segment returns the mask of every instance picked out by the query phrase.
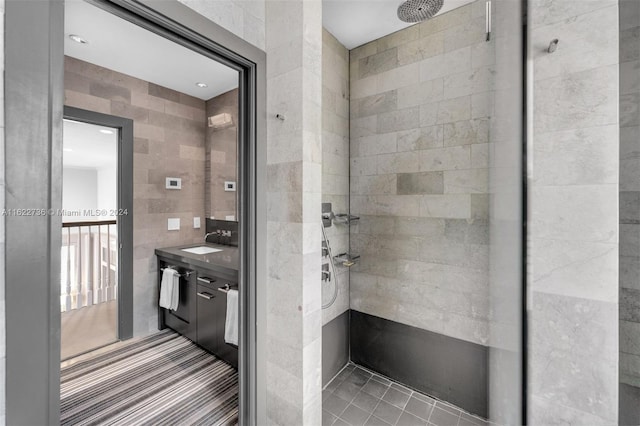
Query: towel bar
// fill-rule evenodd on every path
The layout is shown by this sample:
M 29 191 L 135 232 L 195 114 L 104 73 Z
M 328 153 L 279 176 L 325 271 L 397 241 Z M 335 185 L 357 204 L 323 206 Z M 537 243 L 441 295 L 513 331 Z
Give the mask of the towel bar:
M 186 278 L 191 277 L 189 276 L 195 272 L 193 271 L 187 271 L 183 273 L 178 273 L 179 276 Z M 169 266 L 170 269 L 173 269 L 177 271 L 177 270 L 175 267 Z M 163 271 L 167 268 L 160 268 L 161 271 Z
M 217 288 L 217 290 L 224 293 L 228 293 L 230 289 L 236 289 L 238 288 L 234 286 L 234 287 L 229 286 L 229 284 L 227 284 L 223 287 L 221 287 Z

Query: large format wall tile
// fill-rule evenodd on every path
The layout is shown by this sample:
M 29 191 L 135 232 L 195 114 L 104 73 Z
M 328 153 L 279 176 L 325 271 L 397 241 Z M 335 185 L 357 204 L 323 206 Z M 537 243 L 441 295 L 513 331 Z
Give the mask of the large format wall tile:
M 532 36 L 536 43 L 534 47 L 534 75 L 536 81 L 600 67 L 604 65 L 614 65 L 618 63 L 618 33 L 611 31 L 591 31 L 595 27 L 611 28 L 617 26 L 618 20 L 618 9 L 615 2 L 609 2 L 607 7 L 576 16 L 573 20 L 556 22 L 552 24 L 539 27 L 534 30 Z M 560 41 L 559 48 L 550 56 L 546 50 L 550 41 L 557 37 Z M 606 0 L 603 4 L 607 4 Z
M 618 225 L 619 157 L 619 102 L 618 53 L 619 35 L 617 0 L 534 0 L 531 10 L 534 79 L 532 165 L 530 184 L 529 277 L 531 304 L 529 315 L 529 375 L 529 421 L 533 424 L 616 424 L 618 420 L 618 240 L 625 235 Z M 560 38 L 558 50 L 550 55 L 545 49 L 553 38 Z
M 348 213 L 350 188 L 349 175 L 350 142 L 349 137 L 349 51 L 332 35 L 323 28 L 322 58 L 323 62 L 322 71 L 323 96 L 322 121 L 323 125 L 322 134 L 323 141 L 322 202 L 330 202 L 335 213 Z M 327 324 L 349 309 L 349 269 L 339 264 L 335 268 L 339 277 L 332 276 L 331 281 L 322 283 L 323 304 L 329 303 L 334 293 L 334 286 L 338 285 L 336 302 L 322 312 L 322 324 Z M 364 156 L 381 154 L 387 152 L 395 152 L 396 141 L 394 134 L 386 135 L 365 136 L 351 143 L 351 149 L 357 149 Z M 395 90 L 360 99 L 358 116 L 371 116 L 396 108 L 397 92 Z M 326 229 L 333 256 L 349 251 L 349 226 L 337 224 Z M 353 192 L 358 194 L 357 188 L 366 188 L 366 193 L 385 193 L 381 188 L 396 187 L 395 176 L 392 181 L 389 176 L 362 176 L 359 182 L 351 182 Z M 335 322 L 333 327 L 341 327 L 346 329 L 339 331 L 344 335 L 348 334 L 348 325 L 343 322 Z M 331 356 L 340 359 L 348 358 L 348 354 L 335 354 Z M 329 345 L 336 350 L 345 349 L 341 346 Z M 333 371 L 328 377 L 333 377 L 338 371 Z M 323 262 L 332 261 L 326 257 Z M 323 372 L 323 376 L 327 377 L 327 372 Z
M 323 126 L 322 113 L 323 97 L 322 64 L 322 3 L 318 0 L 274 1 L 266 1 L 267 105 L 267 226 L 276 233 L 280 230 L 286 234 L 268 239 L 267 254 L 267 287 L 266 380 L 267 384 L 266 403 L 267 424 L 281 425 L 300 424 L 319 424 L 321 420 L 322 289 L 321 276 L 321 213 L 323 164 L 322 135 Z M 284 122 L 275 118 L 276 114 L 286 115 Z
M 351 230 L 350 250 L 363 256 L 358 264 L 351 269 L 351 308 L 373 315 L 481 344 L 487 344 L 488 302 L 488 238 L 487 227 L 488 209 L 489 113 L 486 106 L 492 86 L 492 45 L 487 44 L 484 32 L 484 4 L 476 2 L 351 50 L 351 213 L 362 217 L 360 223 Z
M 577 185 L 600 184 L 615 184 L 619 179 L 618 175 L 619 161 L 617 156 L 610 155 L 619 149 L 618 136 L 619 130 L 617 125 L 609 125 L 545 133 L 539 133 L 534 148 L 536 167 L 534 178 L 536 184 L 543 185 Z
M 533 0 L 530 6 L 536 12 L 532 14 L 532 27 L 535 29 L 542 26 L 564 21 L 569 22 L 574 20 L 582 15 L 608 7 L 617 5 L 618 0 Z M 616 20 L 613 24 L 615 27 L 615 32 L 611 27 L 609 32 L 613 32 L 617 33 L 618 24 Z M 588 31 L 592 29 L 592 28 L 586 30 Z
M 534 395 L 543 395 L 554 403 L 572 407 L 583 412 L 609 421 L 617 418 L 617 401 L 618 387 L 617 380 L 603 380 L 617 369 L 618 352 L 617 347 L 617 334 L 610 331 L 610 325 L 617 323 L 618 311 L 618 302 L 603 302 L 573 297 L 558 296 L 536 292 L 533 296 L 534 307 L 539 312 L 545 311 L 533 325 L 533 340 L 537 344 L 532 348 L 531 359 L 531 389 Z M 544 413 L 534 413 L 536 417 Z
M 532 225 L 535 231 L 536 239 L 605 242 L 616 243 L 618 240 L 617 199 L 618 201 L 617 184 L 605 185 L 543 186 L 533 187 L 533 204 Z
M 607 65 L 570 74 L 537 81 L 534 90 L 534 126 L 536 134 L 554 131 L 585 128 L 618 123 L 618 65 Z

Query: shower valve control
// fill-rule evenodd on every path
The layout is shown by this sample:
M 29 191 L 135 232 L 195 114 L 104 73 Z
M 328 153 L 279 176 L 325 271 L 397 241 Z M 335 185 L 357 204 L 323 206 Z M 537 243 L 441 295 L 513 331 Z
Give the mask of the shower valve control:
M 329 270 L 329 265 L 330 264 L 326 263 L 322 265 L 322 281 L 327 282 L 331 281 L 331 273 Z

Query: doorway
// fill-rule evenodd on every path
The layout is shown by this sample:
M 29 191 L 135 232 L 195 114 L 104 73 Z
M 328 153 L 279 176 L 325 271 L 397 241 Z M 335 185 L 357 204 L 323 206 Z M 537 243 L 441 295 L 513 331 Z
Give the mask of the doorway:
M 265 146 L 256 142 L 265 137 L 265 54 L 177 1 L 150 3 L 118 0 L 90 2 L 116 15 L 236 69 L 240 77 L 239 149 L 240 167 L 238 176 L 239 216 L 241 245 L 239 278 L 246 284 L 240 295 L 239 359 L 240 385 L 240 424 L 256 424 L 257 410 L 264 406 L 264 393 L 256 390 L 261 384 L 258 354 L 258 324 L 264 329 L 263 313 L 256 306 L 257 278 L 266 276 L 264 257 L 265 220 L 257 218 L 258 205 L 264 211 Z M 7 208 L 22 208 L 26 205 L 61 209 L 62 195 L 61 181 L 62 167 L 63 70 L 64 6 L 60 0 L 35 5 L 30 2 L 8 2 L 5 11 L 7 24 L 5 34 L 6 138 Z M 6 256 L 6 326 L 7 332 L 6 421 L 12 424 L 54 424 L 59 422 L 60 314 L 60 281 L 51 277 L 60 277 L 61 218 L 45 215 L 34 220 L 21 217 L 7 219 Z
M 131 337 L 133 333 L 133 241 L 132 237 L 133 221 L 133 120 L 66 106 L 63 126 L 62 227 L 60 298 L 61 322 L 61 359 L 64 360 Z

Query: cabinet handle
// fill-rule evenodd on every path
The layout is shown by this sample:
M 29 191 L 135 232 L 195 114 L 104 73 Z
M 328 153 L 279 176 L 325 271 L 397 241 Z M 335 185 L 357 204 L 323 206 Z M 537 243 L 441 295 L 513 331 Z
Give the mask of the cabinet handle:
M 204 298 L 208 300 L 213 299 L 215 296 L 209 293 L 205 292 L 199 292 L 196 294 L 200 297 Z
M 216 280 L 208 277 L 197 277 L 197 280 L 204 283 L 209 284 L 216 282 Z

